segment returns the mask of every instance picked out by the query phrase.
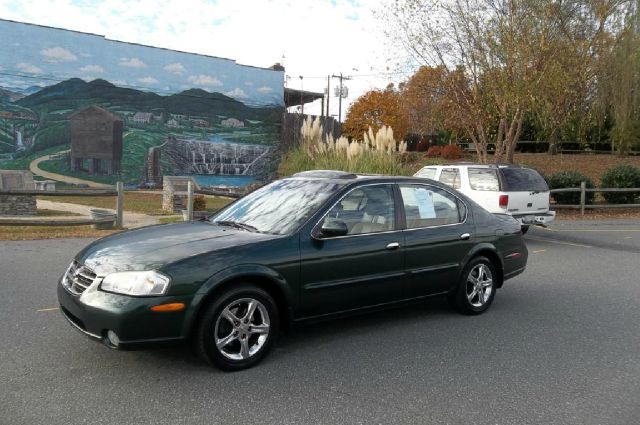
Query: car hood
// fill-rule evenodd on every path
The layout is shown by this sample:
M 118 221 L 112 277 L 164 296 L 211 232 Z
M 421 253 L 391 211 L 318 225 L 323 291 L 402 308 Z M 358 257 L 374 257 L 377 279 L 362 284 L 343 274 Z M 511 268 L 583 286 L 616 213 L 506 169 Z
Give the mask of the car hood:
M 176 261 L 200 254 L 272 239 L 280 237 L 276 235 L 270 235 L 215 225 L 208 222 L 190 222 L 184 223 L 152 226 L 124 232 L 97 240 L 85 248 L 76 256 L 77 260 L 93 270 L 99 277 L 115 271 L 159 269 L 164 266 Z

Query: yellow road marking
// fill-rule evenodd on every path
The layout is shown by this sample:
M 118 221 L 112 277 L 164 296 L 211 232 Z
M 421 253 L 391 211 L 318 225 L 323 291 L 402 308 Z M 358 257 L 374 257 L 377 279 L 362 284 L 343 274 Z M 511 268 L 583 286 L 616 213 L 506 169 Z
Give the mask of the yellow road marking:
M 57 307 L 53 308 L 49 308 L 41 309 L 36 310 L 36 312 L 43 312 L 56 311 L 60 309 Z
M 528 239 L 537 241 L 542 242 L 547 242 L 559 244 L 586 248 L 592 248 L 592 246 L 567 242 L 559 241 L 551 239 L 541 239 L 529 237 Z
M 547 250 L 543 249 L 539 249 L 541 250 L 535 250 L 531 252 L 535 254 L 538 253 L 544 252 Z

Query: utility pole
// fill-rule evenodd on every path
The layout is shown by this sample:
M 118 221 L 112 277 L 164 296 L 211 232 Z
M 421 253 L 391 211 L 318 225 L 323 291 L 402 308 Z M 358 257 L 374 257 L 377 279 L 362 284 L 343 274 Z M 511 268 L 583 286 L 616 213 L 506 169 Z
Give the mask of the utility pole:
M 339 78 L 340 82 L 339 89 L 339 120 L 338 120 L 341 124 L 341 106 L 343 95 L 343 80 L 352 80 L 350 79 L 352 78 L 343 76 L 342 71 L 339 76 L 337 75 L 333 75 L 333 77 L 338 78 Z
M 304 110 L 303 91 L 303 76 L 301 75 L 299 76 L 301 83 L 300 99 L 301 105 L 301 115 L 304 115 Z
M 330 90 L 330 80 L 331 76 L 329 74 L 327 77 L 327 101 L 326 108 L 327 106 L 326 112 L 326 116 L 327 118 L 331 116 L 330 115 L 329 103 L 331 91 Z

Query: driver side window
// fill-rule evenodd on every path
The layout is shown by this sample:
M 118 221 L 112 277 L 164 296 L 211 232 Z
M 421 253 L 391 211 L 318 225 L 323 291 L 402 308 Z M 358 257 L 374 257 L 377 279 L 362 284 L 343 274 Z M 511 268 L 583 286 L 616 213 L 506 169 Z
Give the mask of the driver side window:
M 329 211 L 324 221 L 335 220 L 343 222 L 346 224 L 348 231 L 347 235 L 351 235 L 389 231 L 395 229 L 395 213 L 393 193 L 391 185 L 375 185 L 358 188 L 350 192 Z

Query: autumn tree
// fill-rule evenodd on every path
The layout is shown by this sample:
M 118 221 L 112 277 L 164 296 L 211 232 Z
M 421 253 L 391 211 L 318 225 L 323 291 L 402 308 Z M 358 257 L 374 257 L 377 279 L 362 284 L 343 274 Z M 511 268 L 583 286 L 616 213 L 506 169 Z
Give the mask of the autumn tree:
M 347 136 L 360 140 L 370 127 L 376 132 L 384 125 L 391 127 L 397 140 L 403 140 L 409 129 L 409 120 L 406 109 L 403 105 L 401 94 L 391 85 L 384 90 L 372 90 L 359 97 L 350 107 L 342 127 L 342 133 Z
M 438 131 L 451 126 L 452 122 L 446 122 L 451 115 L 447 108 L 447 96 L 446 83 L 447 71 L 442 67 L 435 67 L 421 66 L 408 80 L 400 85 L 402 97 L 408 115 L 410 132 L 420 134 L 434 134 Z
M 624 24 L 624 28 L 619 38 L 614 45 L 606 63 L 603 73 L 602 98 L 610 108 L 613 118 L 614 124 L 611 134 L 612 141 L 620 153 L 625 153 L 640 143 L 640 1 L 637 1 L 628 11 Z
M 519 139 L 525 117 L 540 107 L 546 117 L 556 117 L 574 107 L 572 91 L 577 93 L 583 88 L 572 84 L 572 79 L 563 78 L 564 72 L 573 72 L 579 83 L 588 78 L 572 65 L 588 59 L 580 55 L 597 53 L 604 34 L 631 0 L 565 0 L 561 1 L 515 0 L 395 0 L 386 17 L 391 26 L 389 33 L 422 64 L 435 68 L 442 68 L 449 78 L 444 79 L 454 115 L 467 137 L 475 143 L 479 161 L 488 162 L 488 147 L 490 143 L 496 146 L 494 160 L 512 162 L 516 144 Z M 579 55 L 577 61 L 573 56 L 562 62 L 567 52 Z M 555 128 L 562 126 L 563 122 L 557 121 L 548 127 Z

